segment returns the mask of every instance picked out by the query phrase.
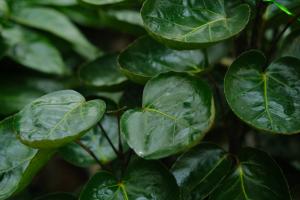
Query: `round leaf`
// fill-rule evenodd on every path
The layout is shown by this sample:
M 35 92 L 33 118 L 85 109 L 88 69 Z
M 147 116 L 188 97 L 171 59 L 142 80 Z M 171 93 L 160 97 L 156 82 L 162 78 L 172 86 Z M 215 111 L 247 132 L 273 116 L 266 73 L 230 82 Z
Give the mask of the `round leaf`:
M 122 84 L 128 79 L 120 72 L 117 61 L 117 56 L 115 55 L 107 55 L 109 56 L 100 57 L 95 60 L 84 65 L 80 68 L 79 75 L 81 80 L 85 85 L 94 87 L 98 87 L 102 88 L 116 86 Z
M 105 103 L 101 100 L 94 100 L 86 102 L 83 96 L 76 92 L 71 90 L 62 90 L 45 95 L 29 104 L 16 115 L 14 121 L 15 130 L 17 131 L 22 142 L 27 145 L 36 148 L 54 148 L 62 146 L 80 137 L 97 123 L 102 117 L 105 111 Z
M 265 153 L 259 150 L 254 149 L 250 148 L 246 148 L 241 151 L 239 158 L 239 163 L 235 170 L 231 174 L 216 190 L 213 194 L 210 199 L 213 200 L 236 199 L 242 199 L 277 200 L 291 200 L 288 186 L 283 174 L 281 170 L 277 164 Z
M 101 172 L 95 175 L 88 183 L 85 187 L 80 196 L 80 200 L 89 200 L 94 199 L 109 200 L 113 199 L 124 200 L 138 199 L 149 200 L 179 200 L 179 192 L 178 187 L 174 178 L 163 166 L 156 162 L 153 162 L 138 160 L 131 163 L 123 179 L 119 181 L 112 175 L 106 172 Z
M 20 191 L 30 183 L 32 178 L 38 171 L 49 159 L 53 153 L 52 151 L 48 150 L 38 150 L 30 148 L 21 143 L 17 138 L 15 133 L 13 132 L 12 123 L 12 118 L 8 118 L 0 122 L 0 187 L 0 200 L 6 199 L 16 193 Z
M 97 157 L 99 161 L 105 164 L 117 158 L 117 156 L 108 142 L 99 126 L 95 126 L 95 127 L 85 134 L 80 140 L 83 144 L 89 148 Z M 80 167 L 87 167 L 91 165 L 96 163 L 92 156 L 82 149 L 79 145 L 75 143 L 71 143 L 63 147 L 60 151 L 60 153 L 64 159 L 73 164 Z M 108 136 L 116 149 L 118 146 L 118 122 L 117 117 L 109 115 L 105 115 L 102 120 L 101 123 Z M 125 143 L 123 143 L 123 147 L 125 147 Z
M 228 102 L 231 108 L 238 117 L 249 124 L 257 128 L 276 133 L 289 134 L 300 132 L 300 103 L 300 81 L 300 60 L 290 57 L 280 58 L 269 65 L 265 71 L 263 68 L 266 64 L 266 59 L 263 54 L 257 51 L 250 51 L 240 56 L 230 67 L 225 77 L 225 94 Z
M 130 110 L 124 113 L 121 119 L 121 131 L 130 147 L 140 156 L 149 159 L 156 159 L 168 156 L 177 153 L 193 146 L 201 140 L 212 125 L 215 117 L 215 110 L 213 97 L 210 88 L 203 82 L 195 77 L 177 73 L 169 73 L 159 75 L 148 82 L 145 87 L 143 95 L 143 107 L 139 109 Z
M 249 21 L 250 13 L 250 8 L 246 3 L 233 8 L 227 8 L 224 3 L 224 0 L 215 1 L 207 0 L 197 1 L 175 0 L 147 0 L 144 4 L 141 12 L 145 27 L 150 33 L 153 36 L 158 40 L 171 47 L 181 49 L 189 49 L 203 47 L 228 39 L 236 35 L 244 29 Z
M 174 164 L 172 168 L 172 172 L 176 179 L 178 185 L 182 188 L 183 192 L 183 199 L 194 200 L 199 200 L 206 199 L 211 192 L 220 184 L 231 170 L 232 161 L 227 153 L 222 149 L 216 145 L 210 144 L 202 144 L 182 155 Z
M 132 80 L 136 82 L 144 84 L 145 83 L 154 76 L 158 75 L 158 74 L 170 71 L 181 72 L 185 72 L 195 74 L 205 70 L 205 61 L 203 52 L 199 50 L 181 51 L 170 49 L 152 39 L 148 36 L 140 38 L 130 45 L 125 51 L 121 53 L 118 60 L 122 71 Z

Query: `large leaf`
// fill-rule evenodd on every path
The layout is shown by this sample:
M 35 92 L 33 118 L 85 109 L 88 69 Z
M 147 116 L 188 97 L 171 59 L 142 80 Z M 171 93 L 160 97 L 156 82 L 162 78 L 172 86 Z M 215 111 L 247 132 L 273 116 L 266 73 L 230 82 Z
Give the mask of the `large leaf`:
M 150 34 L 163 43 L 174 48 L 185 49 L 189 49 L 203 47 L 228 39 L 236 35 L 244 29 L 249 21 L 250 13 L 250 7 L 245 4 L 240 5 L 230 9 L 226 7 L 223 0 L 216 1 L 206 0 L 198 1 L 176 0 L 147 0 L 144 4 L 141 13 L 145 25 Z
M 15 6 L 12 13 L 11 18 L 15 21 L 21 24 L 49 32 L 73 44 L 75 48 L 79 53 L 87 58 L 92 59 L 96 57 L 99 53 L 97 49 L 87 40 L 77 27 L 73 25 L 67 17 L 61 13 L 55 10 L 50 8 L 38 7 Z
M 215 117 L 215 110 L 213 97 L 210 88 L 202 81 L 194 77 L 183 74 L 175 73 L 168 73 L 159 75 L 148 82 L 145 87 L 143 95 L 143 104 L 142 108 L 129 110 L 121 117 L 121 131 L 130 147 L 140 156 L 149 159 L 156 159 L 168 156 L 190 148 L 199 142 L 212 125 Z
M 102 131 L 99 126 L 96 126 L 83 136 L 80 140 L 83 144 L 89 148 L 97 157 L 99 161 L 105 164 L 117 158 L 116 154 L 113 150 L 108 141 L 105 137 Z M 80 167 L 87 167 L 91 165 L 96 163 L 92 156 L 82 149 L 79 145 L 75 143 L 71 143 L 63 147 L 60 151 L 60 153 L 64 159 L 73 164 Z M 115 147 L 118 148 L 118 122 L 117 117 L 109 115 L 105 115 L 101 122 L 102 126 Z M 124 148 L 126 143 L 123 143 Z
M 38 98 L 47 93 L 59 90 L 64 89 L 64 85 L 60 82 L 51 79 L 45 78 L 39 78 L 27 75 L 22 74 L 22 77 L 18 76 L 14 76 L 10 74 L 1 74 L 0 79 L 0 115 L 9 115 L 17 112 L 21 110 L 25 106 L 34 100 Z
M 291 200 L 288 186 L 283 174 L 281 170 L 274 160 L 265 153 L 259 150 L 254 149 L 250 148 L 246 148 L 241 151 L 239 156 L 239 160 L 238 165 L 234 171 L 231 174 L 216 190 L 211 197 L 211 200 L 226 200 L 224 199 L 237 200 L 245 199 L 249 200 L 251 199 L 268 200 Z
M 30 183 L 32 178 L 45 163 L 46 163 L 53 153 L 52 151 L 48 150 L 38 150 L 30 148 L 21 143 L 17 138 L 13 130 L 12 123 L 12 118 L 8 118 L 0 122 L 0 178 L 0 199 L 2 200 L 6 199 L 16 193 L 20 191 Z
M 183 200 L 201 200 L 207 198 L 210 193 L 220 184 L 231 170 L 232 160 L 227 152 L 215 145 L 211 144 L 202 144 L 189 151 L 183 154 L 174 164 L 172 168 L 172 172 L 176 179 L 178 184 L 183 190 Z
M 101 100 L 94 100 L 86 102 L 83 96 L 76 92 L 71 90 L 62 90 L 45 95 L 34 101 L 21 110 L 14 118 L 14 126 L 22 142 L 29 146 L 37 148 L 54 148 L 62 146 L 78 138 L 95 125 L 102 117 L 105 111 L 105 103 Z
M 105 55 L 107 56 L 100 57 L 95 60 L 83 65 L 80 69 L 79 72 L 79 76 L 81 80 L 85 85 L 93 87 L 106 88 L 116 86 L 121 84 L 125 82 L 127 79 L 120 71 L 117 61 L 117 55 Z
M 133 43 L 124 51 L 120 55 L 118 60 L 120 64 L 122 71 L 132 80 L 139 83 L 145 83 L 154 76 L 158 75 L 158 74 L 170 71 L 181 72 L 185 72 L 195 74 L 205 70 L 205 61 L 203 52 L 199 50 L 181 51 L 170 49 L 150 38 L 148 35 L 137 40 Z
M 65 65 L 59 52 L 46 38 L 39 34 L 28 29 L 23 28 L 19 26 L 15 26 L 5 27 L 1 32 L 2 36 L 4 39 L 8 47 L 7 55 L 14 60 L 19 63 L 23 65 L 32 69 L 46 73 L 61 75 L 68 74 L 69 70 Z
M 80 196 L 80 200 L 89 200 L 93 199 L 110 200 L 131 200 L 135 199 L 148 200 L 179 200 L 179 192 L 178 187 L 174 178 L 166 168 L 162 166 L 157 162 L 144 161 L 140 160 L 136 160 L 131 163 L 124 177 L 120 180 L 116 179 L 112 174 L 105 172 L 101 172 L 95 175 L 88 183 L 83 190 Z
M 280 58 L 269 65 L 265 71 L 263 68 L 266 64 L 266 59 L 262 53 L 254 50 L 243 54 L 231 65 L 225 77 L 225 94 L 228 102 L 231 108 L 237 116 L 247 123 L 257 128 L 276 133 L 289 134 L 300 132 L 300 103 L 300 80 L 300 60 L 290 57 Z

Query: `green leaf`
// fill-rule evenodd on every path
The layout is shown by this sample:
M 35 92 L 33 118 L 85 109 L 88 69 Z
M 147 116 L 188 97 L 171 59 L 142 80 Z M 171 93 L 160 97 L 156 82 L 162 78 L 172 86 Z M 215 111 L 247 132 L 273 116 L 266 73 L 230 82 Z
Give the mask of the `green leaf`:
M 192 74 L 196 74 L 202 72 L 205 68 L 205 61 L 203 52 L 200 50 L 191 50 L 181 51 L 170 49 L 152 39 L 148 35 L 140 38 L 133 43 L 124 51 L 120 55 L 118 60 L 122 71 L 132 80 L 138 83 L 144 84 L 150 79 L 155 76 L 161 73 L 172 71 L 179 72 L 186 72 Z
M 90 4 L 99 5 L 103 5 L 114 4 L 124 2 L 128 0 L 80 0 L 83 2 Z
M 16 115 L 14 119 L 14 126 L 22 142 L 27 145 L 36 148 L 56 148 L 62 146 L 79 138 L 97 123 L 102 117 L 105 111 L 105 103 L 101 100 L 85 101 L 84 97 L 72 90 L 62 90 L 45 95 L 29 104 Z
M 78 199 L 73 195 L 68 193 L 55 193 L 51 194 L 48 194 L 41 197 L 39 197 L 33 200 L 74 200 Z
M 105 164 L 117 158 L 117 156 L 108 142 L 99 126 L 95 126 L 95 127 L 85 134 L 80 140 L 83 144 L 89 148 L 97 157 L 99 161 Z M 77 166 L 82 167 L 87 167 L 93 164 L 96 164 L 95 160 L 84 150 L 76 143 L 72 143 L 63 147 L 60 151 L 60 155 L 67 161 Z M 110 115 L 105 115 L 102 120 L 101 123 L 108 136 L 114 145 L 114 147 L 118 148 L 118 121 L 117 117 Z M 126 145 L 123 139 L 123 148 Z
M 285 134 L 292 134 L 300 131 L 300 103 L 299 105 L 300 98 L 299 94 L 300 86 L 299 78 L 300 80 L 300 60 L 290 57 L 283 57 L 271 63 L 265 71 L 263 68 L 266 64 L 266 59 L 262 53 L 257 51 L 252 50 L 241 55 L 230 67 L 225 77 L 225 94 L 229 105 L 236 115 L 245 122 L 259 129 L 271 132 Z
M 4 200 L 25 188 L 31 181 L 33 177 L 45 163 L 49 160 L 53 153 L 53 151 L 49 150 L 38 150 L 30 148 L 21 143 L 17 138 L 13 130 L 12 123 L 12 116 L 0 122 L 0 186 L 0 200 Z
M 231 170 L 232 160 L 227 152 L 222 149 L 216 145 L 210 144 L 202 144 L 183 154 L 174 164 L 172 168 L 172 172 L 176 179 L 178 184 L 183 191 L 183 199 L 190 200 L 199 200 L 206 199 L 211 192 L 220 184 Z
M 159 75 L 148 82 L 145 87 L 143 95 L 143 108 L 130 110 L 124 113 L 121 119 L 121 131 L 130 147 L 140 156 L 147 159 L 156 159 L 172 155 L 189 148 L 197 144 L 211 127 L 213 123 L 215 115 L 215 108 L 212 93 L 208 85 L 195 77 L 177 73 L 169 73 Z
M 69 69 L 65 65 L 63 61 L 60 53 L 46 38 L 39 34 L 23 27 L 14 25 L 9 27 L 4 27 L 1 34 L 7 44 L 8 48 L 7 55 L 8 56 L 15 61 L 29 68 L 46 73 L 53 74 L 61 75 L 70 74 Z
M 10 74 L 4 74 L 0 76 L 0 104 L 1 106 L 0 111 L 0 115 L 5 115 L 5 116 L 16 113 L 29 103 L 47 93 L 52 92 L 58 90 L 64 89 L 64 85 L 60 82 L 51 79 L 45 78 L 39 78 L 27 75 L 22 74 L 22 76 L 14 76 Z
M 28 2 L 36 4 L 45 5 L 61 6 L 73 6 L 78 4 L 77 0 L 27 0 Z
M 117 180 L 112 174 L 105 172 L 100 172 L 95 175 L 87 184 L 83 190 L 80 196 L 79 200 L 89 200 L 94 199 L 109 200 L 113 199 L 118 200 L 131 200 L 135 199 L 148 200 L 179 200 L 179 192 L 178 187 L 174 178 L 165 167 L 164 167 L 157 162 L 153 162 L 140 160 L 136 160 L 131 163 L 125 175 L 121 180 Z
M 213 200 L 222 200 L 226 199 L 235 200 L 245 199 L 250 200 L 250 199 L 269 200 L 291 200 L 288 186 L 283 174 L 279 167 L 271 157 L 262 151 L 250 148 L 246 148 L 241 151 L 239 156 L 239 160 L 238 165 L 228 178 L 219 186 L 213 194 L 210 199 Z
M 74 45 L 75 50 L 83 56 L 89 59 L 94 59 L 99 53 L 96 47 L 91 44 L 84 36 L 77 27 L 73 25 L 69 19 L 64 15 L 56 10 L 50 8 L 38 7 L 16 6 L 13 10 L 11 18 L 18 23 L 45 31 L 49 32 L 69 42 Z
M 280 55 L 283 56 L 288 56 L 295 57 L 299 59 L 300 59 L 300 32 L 299 30 L 291 33 L 284 41 L 282 46 L 280 50 Z
M 83 65 L 80 69 L 79 72 L 79 76 L 84 85 L 93 87 L 104 88 L 109 88 L 117 86 L 125 82 L 127 79 L 120 71 L 118 66 L 117 59 L 117 55 L 105 55 L 107 56 L 100 57 L 95 60 Z
M 198 1 L 172 0 L 167 0 L 163 1 L 159 0 L 147 0 L 144 4 L 141 12 L 144 24 L 149 33 L 159 41 L 173 48 L 182 49 L 190 49 L 204 47 L 230 38 L 241 32 L 246 26 L 249 20 L 250 14 L 250 8 L 246 3 L 232 8 L 227 8 L 224 3 L 224 0 L 215 1 L 207 0 Z

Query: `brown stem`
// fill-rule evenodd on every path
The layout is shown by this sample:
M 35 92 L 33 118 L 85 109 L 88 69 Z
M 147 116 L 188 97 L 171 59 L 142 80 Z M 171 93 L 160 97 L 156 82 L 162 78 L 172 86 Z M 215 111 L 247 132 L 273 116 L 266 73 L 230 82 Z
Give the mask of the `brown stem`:
M 104 128 L 103 127 L 101 123 L 98 123 L 98 125 L 102 131 L 104 135 L 104 136 L 107 140 L 115 153 L 119 158 L 120 155 L 118 151 L 113 144 Z

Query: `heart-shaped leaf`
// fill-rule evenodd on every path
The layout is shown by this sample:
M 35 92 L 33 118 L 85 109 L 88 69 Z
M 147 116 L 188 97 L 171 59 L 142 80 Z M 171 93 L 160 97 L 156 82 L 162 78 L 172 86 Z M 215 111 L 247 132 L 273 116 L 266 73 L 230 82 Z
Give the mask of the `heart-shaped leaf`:
M 24 145 L 17 139 L 16 135 L 13 131 L 12 122 L 12 116 L 0 122 L 0 186 L 0 199 L 2 200 L 6 199 L 16 193 L 19 192 L 30 183 L 33 177 L 39 170 L 50 158 L 53 154 L 53 151 L 49 150 L 39 150 L 33 149 Z
M 158 40 L 171 47 L 181 49 L 190 49 L 209 46 L 208 45 L 228 39 L 236 35 L 244 29 L 249 21 L 250 13 L 250 8 L 246 3 L 232 8 L 227 8 L 224 3 L 224 0 L 215 1 L 209 0 L 194 1 L 178 0 L 147 0 L 144 4 L 141 12 L 145 27 L 150 33 L 153 36 Z
M 271 157 L 262 151 L 250 148 L 246 148 L 241 151 L 239 158 L 238 165 L 236 168 L 231 174 L 215 191 L 212 195 L 210 199 L 213 200 L 223 200 L 227 199 L 234 200 L 246 199 L 273 200 L 291 200 L 288 186 L 283 174 L 279 167 Z
M 124 51 L 120 55 L 118 60 L 122 71 L 132 80 L 139 83 L 143 84 L 145 83 L 154 76 L 158 75 L 158 74 L 170 71 L 181 72 L 185 72 L 193 74 L 196 74 L 206 69 L 205 60 L 203 52 L 199 50 L 191 50 L 181 51 L 170 49 L 152 39 L 148 36 L 140 38 L 133 43 Z
M 74 45 L 75 50 L 83 56 L 89 59 L 94 59 L 99 53 L 96 47 L 93 46 L 84 36 L 79 30 L 76 26 L 74 26 L 68 18 L 60 12 L 50 8 L 38 7 L 19 6 L 15 5 L 11 17 L 15 21 L 23 25 L 28 26 L 49 32 L 69 42 Z
M 22 142 L 27 145 L 36 148 L 56 148 L 64 145 L 80 137 L 97 123 L 102 117 L 105 111 L 105 103 L 101 100 L 94 100 L 86 102 L 83 96 L 76 92 L 71 90 L 62 90 L 45 95 L 34 101 L 21 110 L 14 118 L 14 126 Z
M 109 200 L 113 199 L 124 200 L 131 200 L 135 199 L 148 200 L 179 200 L 179 191 L 178 187 L 174 178 L 166 168 L 162 166 L 157 162 L 153 162 L 140 160 L 135 160 L 130 164 L 126 173 L 124 177 L 120 180 L 116 179 L 112 174 L 105 172 L 101 172 L 95 175 L 88 183 L 83 190 L 80 196 L 80 200 L 89 200 L 94 199 Z
M 99 126 L 95 126 L 95 127 L 85 134 L 80 140 L 83 144 L 87 147 L 97 156 L 98 160 L 104 164 L 109 162 L 117 158 L 116 154 L 113 150 L 108 141 L 105 137 L 103 132 Z M 60 153 L 64 159 L 73 164 L 80 167 L 87 167 L 91 165 L 96 163 L 92 156 L 84 150 L 76 143 L 72 143 L 67 145 L 60 149 Z M 109 137 L 115 148 L 118 148 L 118 122 L 117 117 L 109 115 L 105 115 L 101 121 L 102 126 L 106 132 L 108 137 Z M 123 139 L 123 147 L 127 146 L 126 145 Z
M 168 156 L 177 153 L 193 146 L 201 140 L 212 125 L 215 117 L 215 108 L 212 93 L 208 85 L 195 77 L 177 73 L 169 73 L 159 75 L 148 82 L 145 87 L 143 95 L 143 107 L 139 109 L 129 110 L 121 117 L 121 131 L 130 147 L 140 156 L 149 159 L 156 159 Z
M 232 160 L 227 152 L 222 149 L 216 145 L 210 144 L 202 144 L 183 154 L 174 164 L 172 168 L 172 172 L 176 179 L 179 186 L 181 187 L 184 200 L 199 200 L 206 199 L 212 192 L 224 179 L 230 171 L 232 164 Z
M 117 59 L 117 55 L 107 55 L 109 56 L 100 57 L 95 60 L 84 65 L 80 68 L 79 75 L 81 80 L 85 85 L 93 87 L 104 88 L 109 88 L 115 86 L 117 86 L 125 82 L 127 79 L 120 71 L 118 66 Z
M 263 54 L 257 51 L 251 51 L 241 55 L 230 67 L 225 77 L 225 94 L 228 102 L 231 108 L 237 116 L 247 123 L 257 128 L 276 133 L 289 134 L 300 132 L 300 80 L 300 60 L 290 57 L 280 58 L 269 65 L 265 71 L 263 68 L 266 64 L 266 59 Z
M 43 36 L 39 34 L 28 29 L 24 28 L 20 26 L 13 25 L 9 27 L 4 27 L 1 34 L 5 41 L 8 47 L 6 54 L 8 56 L 15 61 L 29 68 L 42 72 L 52 74 L 62 75 L 69 74 L 69 69 L 65 65 L 62 59 L 60 52 Z

